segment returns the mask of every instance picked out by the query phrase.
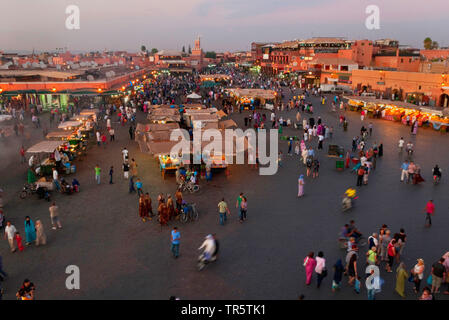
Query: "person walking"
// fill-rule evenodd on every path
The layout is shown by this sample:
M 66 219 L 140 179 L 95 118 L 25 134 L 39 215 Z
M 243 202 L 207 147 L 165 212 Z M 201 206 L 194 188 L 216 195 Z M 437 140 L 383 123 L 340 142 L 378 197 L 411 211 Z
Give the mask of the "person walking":
M 9 220 L 8 222 L 7 220 L 6 225 L 4 232 L 4 236 L 6 240 L 7 239 L 12 253 L 16 252 L 16 248 L 14 240 L 15 240 L 15 235 L 17 231 L 17 230 L 14 225 L 13 226 Z
M 147 192 L 144 197 L 146 211 L 146 215 L 149 217 L 150 221 L 154 215 L 152 208 L 152 201 L 150 196 L 148 192 Z
M 247 217 L 247 198 L 244 196 L 242 196 L 242 201 L 240 205 L 240 222 L 246 221 Z
M 20 149 L 21 164 L 26 163 L 25 150 L 23 144 Z
M 301 174 L 298 180 L 298 197 L 302 197 L 304 194 L 304 183 L 305 185 L 304 179 L 304 175 Z
M 170 220 L 174 218 L 175 214 L 175 209 L 173 199 L 170 194 L 167 194 L 167 201 L 168 219 Z
M 123 167 L 124 179 L 128 179 L 129 177 L 129 165 L 127 161 L 126 161 L 123 163 Z
M 398 143 L 398 148 L 400 155 L 403 151 L 404 145 L 405 143 L 405 139 L 404 141 L 403 137 L 401 137 Z
M 390 273 L 392 272 L 393 262 L 394 264 L 394 259 L 396 255 L 396 247 L 395 249 L 396 240 L 394 239 L 392 239 L 388 245 L 387 249 L 388 263 L 387 261 L 386 271 Z
M 144 195 L 143 194 L 139 196 L 139 205 L 138 212 L 139 210 L 139 215 L 143 222 L 146 222 L 146 217 L 147 213 L 146 208 Z
M 325 264 L 325 260 L 324 255 L 322 251 L 320 251 L 317 256 L 316 259 L 316 264 L 315 271 L 317 275 L 317 288 L 320 288 L 322 280 L 327 276 L 327 270 Z
M 110 142 L 116 141 L 115 140 L 115 130 L 112 128 L 110 128 L 109 131 L 110 138 Z
M 46 243 L 46 234 L 45 234 L 43 225 L 41 221 L 42 220 L 37 220 L 35 224 L 36 232 L 36 246 L 43 245 L 47 244 Z
M 425 220 L 426 222 L 426 227 L 430 227 L 432 223 L 431 218 L 431 216 L 433 216 L 435 211 L 435 207 L 433 203 L 433 200 L 429 200 L 424 210 L 425 210 L 426 216 Z
M 134 158 L 131 159 L 130 168 L 132 177 L 136 177 L 138 173 L 137 168 L 137 164 Z
M 401 166 L 401 182 L 403 182 L 405 178 L 407 182 L 409 180 L 409 176 L 408 171 L 409 165 L 408 160 L 405 160 L 403 164 Z
M 25 225 L 26 246 L 32 245 L 30 244 L 36 241 L 36 231 L 34 223 L 29 216 L 26 216 L 24 225 Z
M 53 182 L 57 191 L 61 190 L 58 178 L 58 172 L 56 168 L 54 166 L 53 171 Z
M 391 231 L 389 230 L 385 230 L 380 232 L 383 233 L 380 240 L 380 251 L 381 261 L 387 261 L 387 252 L 388 246 L 391 240 Z
M 57 230 L 56 229 L 57 226 L 60 230 L 62 227 L 59 218 L 59 208 L 54 201 L 51 206 L 49 208 L 50 216 L 53 230 Z
M 111 166 L 109 172 L 109 178 L 110 176 L 109 184 L 113 184 L 113 173 L 114 171 L 113 166 Z
M 34 300 L 35 298 L 35 286 L 30 280 L 26 279 L 25 279 L 21 287 L 16 294 L 17 299 L 20 300 Z
M 129 156 L 129 152 L 125 146 L 122 150 L 123 161 L 124 163 L 128 163 Z
M 159 221 L 161 226 L 161 230 L 162 230 L 162 226 L 167 225 L 168 225 L 168 209 L 164 199 L 160 202 L 160 203 L 158 207 Z
M 444 258 L 440 258 L 439 261 L 435 262 L 432 266 L 431 272 L 432 280 L 431 293 L 440 293 L 439 291 L 440 287 L 443 282 L 443 279 L 446 279 L 446 270 L 444 265 L 442 264 L 446 261 L 445 260 Z
M 357 171 L 357 181 L 356 185 L 358 186 L 362 186 L 363 184 L 363 178 L 365 174 L 365 170 L 364 166 L 360 166 L 358 170 Z
M 138 178 L 136 182 L 137 195 L 140 197 L 142 195 L 144 195 L 143 188 L 142 190 L 143 185 L 140 179 Z
M 98 147 L 102 146 L 101 145 L 101 135 L 99 131 L 97 131 L 96 134 L 96 139 Z
M 313 272 L 317 264 L 316 260 L 314 258 L 314 252 L 310 252 L 306 257 L 304 260 L 303 266 L 305 267 L 306 273 L 306 285 L 310 285 L 311 283 Z
M 227 219 L 227 216 L 225 215 L 229 214 L 230 216 L 230 211 L 224 198 L 222 198 L 222 200 L 218 203 L 219 215 L 219 221 L 220 225 L 224 225 Z
M 129 193 L 137 192 L 136 191 L 136 190 L 134 186 L 134 182 L 133 177 L 132 175 L 129 179 Z
M 7 274 L 4 270 L 3 267 L 3 262 L 1 254 L 0 256 L 0 285 L 1 283 L 1 282 L 5 280 L 5 279 L 8 275 Z M 0 301 L 1 299 L 1 292 L 0 293 Z M 0 286 L 0 291 L 1 291 L 1 287 Z
M 341 283 L 344 270 L 344 267 L 341 260 L 339 258 L 333 267 L 334 273 L 332 284 L 332 292 L 334 292 L 338 289 L 340 289 L 340 283 Z
M 396 283 L 395 290 L 401 297 L 405 298 L 405 283 L 409 276 L 408 272 L 406 271 L 406 267 L 404 263 L 405 262 L 401 262 L 396 270 Z
M 175 259 L 177 259 L 179 256 L 180 239 L 181 237 L 180 232 L 179 232 L 177 227 L 175 226 L 172 231 L 171 234 L 171 252 L 172 252 Z
M 348 263 L 346 269 L 346 274 L 347 272 L 349 278 L 348 283 L 349 286 L 352 286 L 355 280 L 358 279 L 357 266 L 357 258 L 358 256 L 356 251 L 352 250 L 348 253 L 348 255 L 350 254 Z M 353 246 L 353 250 L 354 249 L 358 248 L 354 245 Z
M 413 281 L 415 285 L 414 287 L 414 291 L 417 295 L 419 293 L 420 289 L 421 281 L 423 280 L 425 267 L 424 260 L 422 259 L 417 259 L 417 263 L 414 267 L 411 272 L 413 275 Z
M 15 239 L 18 250 L 21 252 L 25 249 L 24 248 L 22 241 L 23 240 L 19 232 L 16 232 L 15 235 Z
M 98 164 L 97 164 L 94 169 L 95 173 L 95 179 L 98 185 L 100 184 L 101 174 L 101 169 Z

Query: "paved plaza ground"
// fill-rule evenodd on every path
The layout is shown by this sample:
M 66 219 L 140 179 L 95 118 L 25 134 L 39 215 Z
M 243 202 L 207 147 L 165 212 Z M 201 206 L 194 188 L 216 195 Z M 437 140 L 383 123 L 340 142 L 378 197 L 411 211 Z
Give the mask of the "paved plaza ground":
M 10 276 L 5 282 L 5 299 L 12 299 L 24 278 L 32 279 L 37 288 L 36 299 L 167 299 L 171 294 L 184 299 L 296 299 L 300 293 L 307 299 L 366 299 L 366 290 L 358 295 L 344 283 L 340 292 L 333 294 L 330 288 L 333 273 L 331 267 L 337 259 L 346 257 L 336 241 L 342 225 L 354 218 L 359 229 L 367 236 L 386 223 L 394 234 L 404 227 L 408 237 L 403 259 L 410 270 L 418 257 L 426 261 L 426 278 L 430 271 L 430 266 L 448 250 L 449 202 L 447 195 L 449 191 L 449 137 L 430 129 L 420 129 L 416 138 L 411 138 L 409 127 L 388 121 L 367 119 L 364 123 L 374 122 L 374 132 L 368 143 L 383 142 L 384 155 L 369 178 L 369 184 L 360 188 L 358 206 L 346 214 L 340 211 L 341 196 L 347 188 L 356 184 L 356 176 L 348 170 L 339 173 L 335 168 L 335 159 L 326 157 L 329 141 L 325 141 L 325 150 L 318 153 L 321 166 L 319 179 L 306 178 L 305 197 L 297 199 L 297 178 L 305 170 L 297 156 L 284 156 L 284 165 L 275 176 L 259 176 L 258 171 L 243 165 L 231 167 L 229 177 L 223 172 L 215 174 L 211 183 L 201 182 L 201 191 L 194 195 L 185 195 L 188 201 L 195 202 L 200 213 L 199 222 L 184 224 L 171 222 L 169 227 L 160 228 L 156 221 L 144 223 L 138 217 L 138 200 L 136 194 L 128 194 L 128 181 L 122 178 L 121 163 L 121 149 L 126 146 L 138 165 L 138 176 L 142 179 L 144 191 L 151 194 L 154 209 L 157 195 L 161 192 L 174 194 L 176 187 L 174 176 L 168 175 L 162 180 L 156 159 L 140 152 L 137 143 L 129 140 L 128 129 L 115 124 L 117 141 L 104 147 L 90 146 L 87 157 L 77 164 L 76 178 L 81 182 L 81 193 L 70 196 L 57 194 L 53 197 L 59 205 L 63 230 L 52 231 L 50 227 L 49 203 L 33 198 L 19 200 L 18 193 L 26 178 L 27 165 L 20 165 L 19 148 L 22 142 L 28 147 L 42 139 L 42 131 L 28 127 L 29 138 L 13 137 L 6 142 L 0 142 L 0 185 L 5 191 L 5 214 L 24 235 L 24 219 L 28 214 L 35 222 L 39 217 L 44 225 L 48 239 L 46 247 L 27 247 L 24 252 L 11 254 L 6 240 L 0 241 L 0 253 L 3 257 L 4 267 Z M 352 138 L 359 133 L 362 124 L 358 112 L 345 112 L 349 122 L 348 133 L 338 126 L 338 115 L 319 103 L 317 98 L 311 98 L 315 111 L 314 117 L 321 116 L 324 123 L 334 127 L 333 143 L 350 148 Z M 398 155 L 397 142 L 401 136 L 415 144 L 415 161 L 422 166 L 422 174 L 426 182 L 418 186 L 399 183 L 402 158 Z M 329 273 L 321 288 L 306 287 L 303 260 L 308 251 L 324 251 Z M 197 250 L 208 233 L 216 233 L 220 243 L 220 259 L 199 273 L 196 268 Z M 65 286 L 65 267 L 74 264 L 81 270 L 81 289 L 69 291 Z M 381 267 L 381 277 L 386 281 L 378 299 L 401 299 L 394 291 L 395 273 L 387 274 Z M 172 258 L 170 250 L 170 230 L 175 224 L 179 227 L 181 234 L 180 258 L 176 260 Z M 239 224 L 235 201 L 241 191 L 248 197 L 248 221 Z M 218 224 L 217 204 L 223 196 L 228 201 L 232 214 L 224 227 Z M 423 208 L 429 199 L 434 199 L 436 211 L 432 228 L 425 228 Z M 431 170 L 436 163 L 443 169 L 441 185 L 434 186 L 431 180 Z M 102 169 L 102 182 L 98 187 L 94 180 L 94 168 L 97 163 Z M 109 186 L 107 174 L 111 165 L 115 167 L 115 183 Z M 361 249 L 359 273 L 363 273 L 366 247 Z M 407 299 L 416 299 L 411 285 L 406 283 Z M 242 128 L 244 114 L 235 113 L 232 117 Z M 296 129 L 284 129 L 285 135 L 299 135 Z M 286 155 L 287 143 L 282 140 L 279 147 Z M 289 111 L 288 116 L 294 119 L 296 111 Z M 316 137 L 312 147 L 318 145 Z M 145 118 L 139 113 L 140 122 Z

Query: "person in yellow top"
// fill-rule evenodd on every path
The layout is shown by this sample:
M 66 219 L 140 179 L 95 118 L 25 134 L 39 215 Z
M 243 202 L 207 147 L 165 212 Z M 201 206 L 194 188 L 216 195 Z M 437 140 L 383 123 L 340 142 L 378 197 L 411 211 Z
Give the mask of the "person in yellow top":
M 229 214 L 230 216 L 230 211 L 224 198 L 221 199 L 223 200 L 219 202 L 218 205 L 220 220 L 220 225 L 224 225 L 224 221 L 225 223 L 227 219 L 226 214 Z

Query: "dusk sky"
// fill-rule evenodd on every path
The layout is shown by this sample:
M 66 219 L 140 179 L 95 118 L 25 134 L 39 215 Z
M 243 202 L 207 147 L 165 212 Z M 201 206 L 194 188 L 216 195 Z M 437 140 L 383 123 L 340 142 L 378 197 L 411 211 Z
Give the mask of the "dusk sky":
M 181 50 L 182 46 L 192 45 L 195 38 L 201 36 L 203 49 L 219 51 L 249 50 L 251 41 L 279 41 L 324 36 L 338 36 L 350 39 L 368 39 L 391 38 L 399 40 L 401 44 L 422 47 L 422 40 L 428 35 L 442 46 L 449 46 L 449 0 L 430 0 L 426 1 L 408 0 L 165 0 L 1 0 L 4 5 L 0 15 L 0 50 L 12 51 L 19 50 L 52 50 L 66 46 L 70 51 L 111 49 L 137 51 L 143 43 L 147 48 L 170 49 Z M 365 26 L 365 8 L 372 3 L 380 7 L 380 30 L 370 31 Z M 65 7 L 72 4 L 77 5 L 80 9 L 80 30 L 66 30 L 65 25 Z

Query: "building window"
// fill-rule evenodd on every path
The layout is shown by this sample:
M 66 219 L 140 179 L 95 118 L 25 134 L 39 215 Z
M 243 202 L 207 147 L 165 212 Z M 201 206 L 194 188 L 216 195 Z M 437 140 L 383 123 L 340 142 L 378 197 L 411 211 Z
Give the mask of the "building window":
M 418 88 L 420 91 L 422 87 L 421 86 L 420 84 Z
M 402 57 L 401 59 L 401 63 L 403 63 L 404 62 Z
M 410 64 L 412 60 L 412 59 L 410 57 L 409 62 Z

